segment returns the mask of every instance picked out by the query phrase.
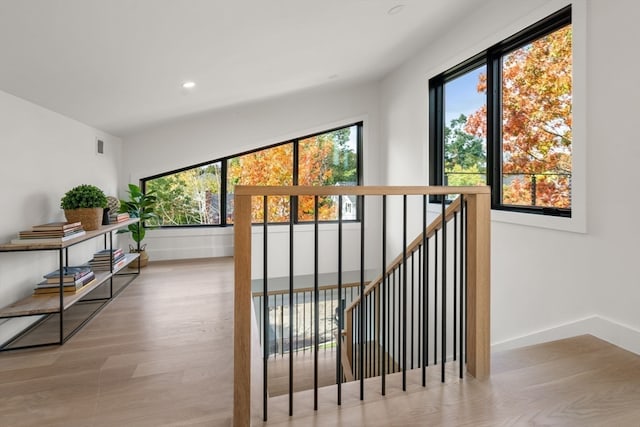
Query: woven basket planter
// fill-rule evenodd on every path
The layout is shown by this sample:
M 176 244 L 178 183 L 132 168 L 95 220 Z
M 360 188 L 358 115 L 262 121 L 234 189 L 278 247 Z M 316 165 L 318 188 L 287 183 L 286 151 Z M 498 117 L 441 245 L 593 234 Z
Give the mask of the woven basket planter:
M 65 215 L 67 222 L 81 222 L 83 229 L 87 231 L 99 229 L 102 223 L 103 215 L 103 208 L 80 208 L 76 209 L 68 209 L 64 210 Z

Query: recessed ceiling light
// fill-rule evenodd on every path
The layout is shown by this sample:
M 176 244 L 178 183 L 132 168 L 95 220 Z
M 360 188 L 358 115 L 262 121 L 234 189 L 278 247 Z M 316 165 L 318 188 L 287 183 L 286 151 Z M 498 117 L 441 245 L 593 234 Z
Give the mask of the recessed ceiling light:
M 187 81 L 182 84 L 182 87 L 186 89 L 190 89 L 195 87 L 195 82 L 191 81 Z
M 400 4 L 397 5 L 391 8 L 387 11 L 388 15 L 395 15 L 399 13 L 404 9 L 404 5 Z

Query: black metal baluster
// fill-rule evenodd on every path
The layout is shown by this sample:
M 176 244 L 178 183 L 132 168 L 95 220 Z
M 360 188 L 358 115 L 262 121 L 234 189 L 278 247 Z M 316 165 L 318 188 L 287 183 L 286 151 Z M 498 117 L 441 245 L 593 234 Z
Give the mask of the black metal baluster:
M 402 332 L 402 387 L 403 391 L 406 391 L 406 378 L 407 356 L 407 196 L 403 194 L 403 243 L 402 266 Z
M 423 250 L 422 255 L 423 263 L 422 278 L 423 292 L 422 296 L 423 300 L 422 327 L 424 335 L 422 343 L 423 346 L 422 351 L 422 386 L 426 387 L 426 366 L 428 366 L 428 295 L 428 274 L 429 270 L 428 265 L 428 245 L 429 243 L 427 239 L 427 196 L 423 194 L 423 221 L 422 246 Z
M 442 196 L 442 208 L 441 212 L 442 220 L 442 277 L 441 283 L 442 285 L 441 320 L 441 383 L 445 381 L 446 346 L 446 301 L 447 264 L 447 232 L 446 209 L 446 196 Z
M 387 305 L 386 312 L 389 319 L 389 324 L 387 330 L 387 338 L 386 340 L 387 344 L 386 355 L 387 363 L 386 372 L 391 374 L 391 362 L 390 351 L 393 347 L 388 345 L 391 343 L 391 336 L 393 328 L 392 323 L 392 312 L 391 299 L 392 289 L 390 289 L 391 271 L 389 274 L 385 275 L 385 282 L 387 298 Z
M 269 315 L 268 311 L 269 307 L 268 296 L 268 197 L 263 195 L 263 298 L 264 296 L 263 305 L 264 303 L 263 312 L 264 317 L 263 320 L 263 335 L 265 340 L 263 347 L 263 421 L 267 422 L 268 407 L 267 409 L 268 389 L 268 358 L 270 345 L 268 332 L 269 324 Z
M 392 316 L 392 323 L 391 327 L 392 331 L 392 356 L 393 354 L 392 372 L 395 373 L 396 371 L 395 369 L 397 356 L 396 339 L 395 341 L 396 333 L 396 273 L 396 269 L 394 266 L 391 284 L 392 300 L 391 304 Z
M 293 196 L 290 196 L 289 201 L 290 208 L 289 221 L 289 416 L 293 416 L 293 387 L 294 371 L 293 358 L 294 356 L 292 347 L 293 343 L 293 335 L 294 295 L 294 224 L 293 211 L 294 201 Z M 297 315 L 296 317 L 296 328 L 297 326 Z
M 419 367 L 422 367 L 423 365 L 424 356 L 422 352 L 422 334 L 423 314 L 424 316 L 422 301 L 423 303 L 422 286 L 423 288 L 422 275 L 422 254 L 423 248 L 422 244 L 418 246 L 417 264 L 418 262 L 418 271 L 417 275 L 418 283 L 417 287 L 418 291 L 418 318 L 417 353 L 417 360 Z
M 318 197 L 316 194 L 314 197 L 314 410 L 318 410 L 318 361 L 319 339 L 319 284 L 318 280 L 319 264 L 319 232 L 318 228 L 319 220 L 319 211 Z
M 411 312 L 410 310 L 411 316 L 411 344 L 410 348 L 411 368 L 413 371 L 414 367 L 414 339 L 415 335 L 414 326 L 415 306 L 414 301 L 414 291 L 415 283 L 414 279 L 415 275 L 415 263 L 414 250 L 411 253 Z
M 337 375 L 337 404 L 341 406 L 342 392 L 342 387 L 341 387 L 343 375 L 342 370 L 341 348 L 342 342 L 342 333 L 343 323 L 342 321 L 344 309 L 342 306 L 342 267 L 342 250 L 343 228 L 343 218 L 342 214 L 343 204 L 343 196 L 339 195 L 338 212 L 338 301 L 337 320 L 338 324 L 337 361 L 336 369 Z
M 467 268 L 465 263 L 467 259 L 467 218 L 466 201 L 463 195 L 460 195 L 461 199 L 461 244 L 461 263 L 462 267 L 460 283 L 460 341 L 459 348 L 460 352 L 459 361 L 459 377 L 463 379 L 463 366 L 466 360 L 466 341 L 465 332 L 466 310 L 465 306 L 466 298 L 466 292 Z
M 364 378 L 369 378 L 371 375 L 371 369 L 370 371 L 371 363 L 371 343 L 370 339 L 371 335 L 371 306 L 372 308 L 371 300 L 371 296 L 370 292 L 367 296 L 367 305 L 366 303 L 367 312 L 365 316 L 365 331 L 366 357 L 367 361 L 365 367 L 366 374 Z
M 456 210 L 453 217 L 453 246 L 453 282 L 452 286 L 453 294 L 453 314 L 452 318 L 453 322 L 453 349 L 452 353 L 454 362 L 457 360 L 457 299 L 458 298 L 457 293 L 458 267 L 459 269 L 458 260 L 458 213 Z
M 438 345 L 437 338 L 438 332 L 437 328 L 438 312 L 437 308 L 438 300 L 438 230 L 434 234 L 434 301 L 433 305 L 434 311 L 434 323 L 433 327 L 434 333 L 434 365 L 437 365 L 437 351 Z
M 360 238 L 360 285 L 361 305 L 366 304 L 366 300 L 364 297 L 364 290 L 365 246 L 365 208 L 364 210 L 365 201 L 364 196 L 362 196 L 361 211 Z M 363 344 L 364 338 L 364 321 L 365 307 L 362 305 L 360 312 L 360 327 L 362 334 L 361 333 L 360 350 L 360 400 L 364 400 L 364 374 L 363 376 L 364 352 Z
M 382 273 L 381 277 L 382 295 L 381 308 L 382 306 L 382 332 L 381 336 L 382 340 L 381 351 L 382 355 L 380 363 L 381 367 L 381 393 L 384 397 L 386 390 L 385 360 L 387 359 L 386 352 L 386 335 L 387 331 L 386 324 L 386 317 L 387 313 L 386 302 L 386 290 L 385 288 L 387 279 L 386 274 L 386 209 L 387 196 L 383 194 L 382 199 Z

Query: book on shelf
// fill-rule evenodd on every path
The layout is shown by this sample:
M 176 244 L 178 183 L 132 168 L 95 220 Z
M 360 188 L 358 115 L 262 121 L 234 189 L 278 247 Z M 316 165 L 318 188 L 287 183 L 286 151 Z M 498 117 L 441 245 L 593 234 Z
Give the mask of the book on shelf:
M 126 258 L 124 254 L 117 260 L 114 260 L 113 265 L 113 271 L 115 271 L 119 269 L 125 265 L 126 263 Z M 102 264 L 92 265 L 92 268 L 96 271 L 110 271 L 111 269 L 111 263 L 107 262 L 108 263 Z
M 92 273 L 92 269 L 86 265 L 76 266 L 63 267 L 62 271 L 63 275 L 63 282 L 74 282 L 79 279 L 91 273 Z M 58 269 L 44 275 L 43 277 L 49 281 L 49 283 L 53 283 L 58 284 L 60 279 L 60 270 Z
M 41 224 L 32 226 L 32 231 L 65 231 L 70 230 L 77 229 L 82 227 L 81 222 L 51 222 L 49 223 Z
M 107 249 L 100 251 L 94 254 L 94 258 L 89 261 L 89 265 L 93 267 L 98 266 L 109 266 L 112 262 L 115 263 L 125 257 L 124 251 L 120 248 L 117 249 L 109 250 Z
M 91 272 L 85 275 L 74 281 L 64 283 L 63 287 L 65 291 L 78 289 L 84 286 L 95 279 L 95 274 L 92 270 Z M 59 289 L 60 287 L 59 282 L 55 283 L 51 282 L 47 279 L 36 285 L 36 289 Z
M 53 244 L 62 243 L 81 236 L 85 235 L 87 233 L 83 230 L 79 230 L 71 234 L 57 237 L 46 237 L 41 235 L 22 237 L 19 233 L 19 237 L 11 240 L 11 244 Z
M 122 222 L 128 220 L 130 217 L 129 213 L 124 212 L 126 213 L 114 213 L 109 215 L 110 222 Z
M 84 230 L 80 229 L 62 230 L 41 231 L 23 230 L 18 233 L 18 238 L 24 239 L 31 238 L 47 238 L 62 237 L 73 236 L 77 237 L 79 232 Z
M 85 287 L 93 283 L 96 279 L 94 277 L 86 283 L 81 286 L 63 286 L 63 293 L 68 294 L 74 294 L 85 289 Z M 38 287 L 34 290 L 33 295 L 59 294 L 59 286 L 55 286 L 53 287 Z
M 107 249 L 106 249 L 99 251 L 94 254 L 94 260 L 110 260 L 112 256 L 115 258 L 123 254 L 124 254 L 124 252 L 122 248 L 118 248 L 114 249 L 111 250 Z

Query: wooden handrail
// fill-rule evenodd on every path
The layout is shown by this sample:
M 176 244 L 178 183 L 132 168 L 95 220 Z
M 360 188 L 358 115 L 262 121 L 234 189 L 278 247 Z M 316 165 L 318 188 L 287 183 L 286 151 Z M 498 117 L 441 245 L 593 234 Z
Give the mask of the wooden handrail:
M 403 195 L 431 195 L 464 194 L 467 204 L 467 240 L 470 254 L 467 260 L 467 325 L 466 329 L 467 341 L 467 368 L 470 374 L 480 379 L 489 375 L 489 342 L 490 223 L 490 187 L 395 186 L 391 187 L 373 186 L 333 186 L 329 187 L 297 186 L 236 186 L 234 192 L 234 253 L 235 271 L 234 318 L 234 397 L 233 420 L 234 426 L 249 426 L 251 422 L 251 263 L 251 235 L 252 223 L 251 212 L 252 196 L 300 196 L 304 195 L 331 196 L 349 195 L 364 196 Z

